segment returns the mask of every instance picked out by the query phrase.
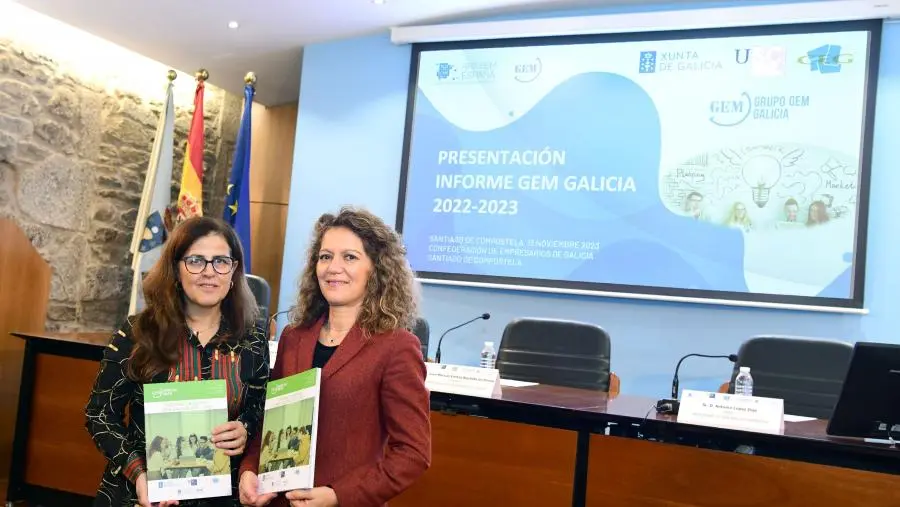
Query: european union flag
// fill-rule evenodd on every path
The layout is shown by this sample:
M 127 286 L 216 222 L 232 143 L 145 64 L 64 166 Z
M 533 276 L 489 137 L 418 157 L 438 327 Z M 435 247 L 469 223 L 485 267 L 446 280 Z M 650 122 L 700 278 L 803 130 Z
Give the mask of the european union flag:
M 255 91 L 253 84 L 249 83 L 244 86 L 244 108 L 241 123 L 238 134 L 233 164 L 226 196 L 226 200 L 223 218 L 234 227 L 241 242 L 244 253 L 244 271 L 249 274 L 251 263 L 250 207 L 249 190 L 250 183 L 249 176 L 251 141 L 251 116 L 252 104 Z

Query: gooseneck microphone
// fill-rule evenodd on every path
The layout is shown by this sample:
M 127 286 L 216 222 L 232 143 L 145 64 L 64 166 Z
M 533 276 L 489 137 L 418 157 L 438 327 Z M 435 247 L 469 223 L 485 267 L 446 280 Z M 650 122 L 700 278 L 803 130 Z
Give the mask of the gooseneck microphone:
M 713 355 L 694 353 L 689 353 L 680 358 L 676 365 L 671 388 L 671 398 L 659 400 L 656 406 L 657 413 L 673 414 L 677 414 L 679 409 L 680 403 L 678 400 L 679 380 L 679 372 L 682 362 L 689 357 L 716 358 L 727 359 L 732 362 L 736 362 L 738 358 L 737 354 L 721 355 Z
M 477 317 L 450 328 L 445 331 L 439 338 L 436 352 L 435 357 L 435 363 L 441 363 L 441 351 L 442 341 L 446 335 L 452 331 L 460 328 L 479 320 L 490 320 L 490 313 L 483 313 Z

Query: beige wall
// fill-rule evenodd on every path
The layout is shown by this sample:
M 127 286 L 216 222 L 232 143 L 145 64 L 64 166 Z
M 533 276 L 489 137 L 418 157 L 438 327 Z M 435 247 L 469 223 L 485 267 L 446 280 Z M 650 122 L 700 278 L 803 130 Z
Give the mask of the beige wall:
M 272 289 L 271 315 L 278 310 L 277 303 L 281 289 L 280 282 L 293 157 L 294 139 L 298 109 L 296 103 L 267 108 L 258 104 L 253 105 L 251 161 L 251 227 L 252 273 L 267 279 Z

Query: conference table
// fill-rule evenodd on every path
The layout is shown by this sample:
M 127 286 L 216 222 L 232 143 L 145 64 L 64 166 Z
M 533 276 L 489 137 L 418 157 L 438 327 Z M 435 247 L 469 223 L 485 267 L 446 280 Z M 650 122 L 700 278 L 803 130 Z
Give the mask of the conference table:
M 524 387 L 504 387 L 500 396 L 487 398 L 432 392 L 432 465 L 423 478 L 389 504 L 393 507 L 433 507 L 475 505 L 528 507 L 533 506 L 741 506 L 900 506 L 900 449 L 888 444 L 826 435 L 824 420 L 786 422 L 782 435 L 680 424 L 672 416 L 656 414 L 654 399 L 627 395 L 609 396 L 604 392 L 545 385 Z M 12 333 L 26 342 L 8 500 L 25 500 L 48 507 L 90 505 L 105 463 L 84 428 L 84 408 L 108 334 L 34 334 Z

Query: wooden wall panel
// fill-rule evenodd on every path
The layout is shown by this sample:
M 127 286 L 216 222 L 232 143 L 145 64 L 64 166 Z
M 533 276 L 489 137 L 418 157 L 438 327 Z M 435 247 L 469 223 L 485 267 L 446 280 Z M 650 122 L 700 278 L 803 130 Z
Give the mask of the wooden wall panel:
M 27 483 L 90 496 L 95 496 L 106 462 L 105 458 L 95 446 L 85 427 L 84 409 L 99 367 L 99 362 L 45 354 L 38 354 L 36 362 L 35 386 L 26 458 L 25 479 Z
M 721 506 L 746 507 L 798 507 L 821 506 L 897 507 L 900 503 L 900 495 L 888 494 L 900 490 L 900 477 L 828 466 L 647 441 L 595 435 L 591 437 L 587 499 L 587 507 L 717 507 Z
M 271 286 L 272 306 L 269 314 L 275 314 L 280 291 L 280 285 L 288 206 L 280 204 L 260 203 L 251 203 L 251 241 L 253 269 L 253 273 L 266 279 Z M 298 262 L 294 258 L 291 262 Z
M 293 151 L 298 107 L 296 103 L 267 108 L 259 104 L 253 104 L 253 112 L 250 179 L 251 183 L 251 223 L 252 273 L 265 278 L 272 288 L 272 302 L 269 312 L 276 313 L 279 294 L 287 211 L 293 162 Z
M 251 190 L 250 201 L 255 202 L 262 202 L 288 204 L 289 195 L 298 106 L 294 103 L 269 108 L 255 103 L 253 109 L 251 160 Z
M 432 411 L 432 465 L 425 475 L 408 490 L 390 502 L 391 507 L 455 507 L 472 505 L 499 506 L 571 506 L 577 434 L 571 431 L 465 416 L 454 416 Z
M 9 335 L 12 331 L 36 332 L 43 331 L 46 318 L 50 287 L 51 268 L 41 257 L 14 221 L 0 218 L 0 501 L 5 502 L 17 408 L 24 344 L 23 340 Z

